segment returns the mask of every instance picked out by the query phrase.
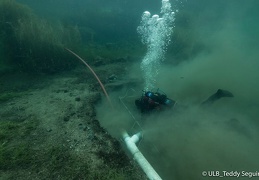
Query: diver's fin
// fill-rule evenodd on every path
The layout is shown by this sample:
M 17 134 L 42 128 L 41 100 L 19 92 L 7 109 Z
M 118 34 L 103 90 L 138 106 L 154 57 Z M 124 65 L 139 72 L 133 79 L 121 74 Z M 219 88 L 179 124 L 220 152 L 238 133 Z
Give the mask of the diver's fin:
M 206 100 L 201 104 L 204 105 L 209 105 L 213 103 L 217 100 L 218 100 L 223 97 L 234 97 L 234 95 L 230 92 L 226 90 L 218 89 L 216 93 L 212 95 Z
M 219 98 L 224 97 L 234 97 L 234 95 L 230 92 L 226 90 L 218 89 L 216 93 Z

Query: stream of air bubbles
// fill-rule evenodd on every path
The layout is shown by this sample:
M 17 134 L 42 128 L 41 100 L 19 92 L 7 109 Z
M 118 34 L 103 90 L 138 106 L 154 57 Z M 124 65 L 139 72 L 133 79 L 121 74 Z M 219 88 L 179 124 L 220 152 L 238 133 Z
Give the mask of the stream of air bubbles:
M 168 46 L 171 40 L 171 35 L 173 31 L 173 25 L 175 13 L 172 10 L 169 0 L 162 0 L 161 17 L 156 14 L 152 16 L 150 12 L 146 11 L 143 13 L 141 22 L 136 31 L 141 35 L 142 41 L 147 47 L 147 52 L 141 63 L 141 68 L 144 74 L 145 86 L 145 90 L 154 88 L 156 83 L 156 77 L 158 73 L 160 66 L 161 62 L 164 60 L 164 56 Z

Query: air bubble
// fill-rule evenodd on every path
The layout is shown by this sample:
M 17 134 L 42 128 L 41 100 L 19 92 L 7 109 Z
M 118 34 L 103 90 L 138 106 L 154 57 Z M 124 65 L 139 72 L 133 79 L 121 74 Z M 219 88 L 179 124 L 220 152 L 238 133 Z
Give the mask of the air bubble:
M 160 65 L 164 58 L 165 53 L 167 49 L 167 47 L 171 40 L 171 36 L 174 19 L 175 14 L 172 10 L 169 0 L 162 0 L 161 17 L 156 14 L 151 17 L 151 13 L 147 11 L 143 12 L 142 19 L 140 26 L 138 26 L 137 31 L 141 36 L 143 44 L 147 45 L 147 52 L 141 63 L 141 68 L 144 73 L 145 85 L 145 89 L 153 89 L 155 85 L 156 81 L 156 77 L 159 71 Z

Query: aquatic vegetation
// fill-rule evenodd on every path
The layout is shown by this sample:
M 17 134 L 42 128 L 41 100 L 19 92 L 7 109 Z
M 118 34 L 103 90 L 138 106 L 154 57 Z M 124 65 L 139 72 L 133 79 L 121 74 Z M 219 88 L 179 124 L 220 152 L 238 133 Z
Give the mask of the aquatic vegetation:
M 99 168 L 95 169 L 91 167 L 92 161 L 86 157 L 82 158 L 71 153 L 69 147 L 61 145 L 66 143 L 55 144 L 55 145 L 46 143 L 46 133 L 44 136 L 41 131 L 41 137 L 37 132 L 39 129 L 39 120 L 34 117 L 31 117 L 24 121 L 12 121 L 1 119 L 0 124 L 0 171 L 5 172 L 12 172 L 10 178 L 14 179 L 18 177 L 21 170 L 30 171 L 30 176 L 37 175 L 47 179 L 52 179 L 59 176 L 63 179 L 80 179 L 84 178 L 89 179 L 126 179 L 129 174 L 120 167 L 103 166 L 100 170 Z M 114 159 L 110 158 L 108 163 L 114 163 Z M 21 179 L 29 178 L 22 175 Z
M 23 93 L 17 92 L 9 92 L 7 93 L 1 93 L 0 96 L 0 103 L 3 102 L 5 102 L 11 99 L 19 97 L 23 95 Z
M 29 164 L 31 160 L 30 156 L 29 145 L 27 144 L 20 144 L 10 147 L 0 147 L 0 169 L 4 170 L 11 169 L 24 168 Z
M 19 4 L 12 0 L 4 0 L 0 2 L 0 23 L 1 39 L 6 44 L 5 51 L 10 55 L 9 60 L 13 65 L 21 70 L 28 72 L 54 72 L 72 68 L 75 64 L 67 55 L 67 54 L 63 47 L 73 47 L 73 49 L 77 48 L 80 43 L 80 34 L 77 27 L 66 27 L 59 23 L 51 24 L 45 20 L 38 17 L 26 6 Z
M 8 60 L 8 55 L 5 51 L 4 45 L 2 39 L 1 41 L 1 36 L 0 38 L 0 58 L 1 56 L 0 61 L 0 74 L 2 74 L 6 72 L 11 70 L 11 68 L 6 64 L 8 64 L 6 60 L 7 58 Z
M 29 136 L 32 131 L 36 129 L 38 122 L 37 120 L 33 118 L 28 121 L 18 122 L 20 121 L 12 121 L 4 120 L 5 119 L 1 118 L 0 127 L 1 131 L 0 132 L 0 169 L 5 170 L 9 169 L 24 168 L 28 166 L 28 165 L 31 161 L 31 152 L 29 143 L 28 143 L 22 139 L 25 138 Z

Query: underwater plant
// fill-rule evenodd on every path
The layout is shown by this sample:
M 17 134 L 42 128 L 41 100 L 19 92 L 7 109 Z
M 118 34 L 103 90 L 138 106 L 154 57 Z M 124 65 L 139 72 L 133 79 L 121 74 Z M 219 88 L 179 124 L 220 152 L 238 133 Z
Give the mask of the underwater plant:
M 80 34 L 77 27 L 73 27 L 65 26 L 60 23 L 51 24 L 45 20 L 36 16 L 29 7 L 18 3 L 12 0 L 4 0 L 0 2 L 0 16 L 1 40 L 6 44 L 5 51 L 8 52 L 11 64 L 20 70 L 31 73 L 39 72 L 52 73 L 74 67 L 75 63 L 68 58 L 64 47 L 73 47 L 75 50 L 80 44 Z

